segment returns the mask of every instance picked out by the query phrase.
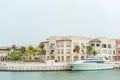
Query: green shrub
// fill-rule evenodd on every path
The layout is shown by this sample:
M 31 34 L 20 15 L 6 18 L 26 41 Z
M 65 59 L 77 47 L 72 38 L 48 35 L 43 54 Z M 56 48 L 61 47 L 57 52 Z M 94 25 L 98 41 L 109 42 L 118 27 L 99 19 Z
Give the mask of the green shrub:
M 21 56 L 15 56 L 11 59 L 15 61 L 17 60 L 21 60 Z

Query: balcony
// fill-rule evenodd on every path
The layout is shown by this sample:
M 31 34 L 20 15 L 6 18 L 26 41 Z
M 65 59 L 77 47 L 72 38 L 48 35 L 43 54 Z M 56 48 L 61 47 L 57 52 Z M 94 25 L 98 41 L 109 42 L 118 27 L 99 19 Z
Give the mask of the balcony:
M 49 49 L 55 49 L 55 46 L 49 46 Z

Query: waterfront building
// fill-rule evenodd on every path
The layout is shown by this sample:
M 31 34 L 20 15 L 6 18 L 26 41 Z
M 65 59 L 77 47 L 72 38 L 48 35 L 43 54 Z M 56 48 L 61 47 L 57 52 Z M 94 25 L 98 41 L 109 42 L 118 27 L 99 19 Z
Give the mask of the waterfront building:
M 117 59 L 115 60 L 120 61 L 120 39 L 116 39 L 116 53 Z
M 43 40 L 45 47 L 44 47 L 46 51 L 46 52 L 45 56 L 39 57 L 43 60 L 47 60 L 51 59 L 56 61 L 57 62 L 73 62 L 79 60 L 81 60 L 88 56 L 86 47 L 89 45 L 91 45 L 96 52 L 97 50 L 97 53 L 104 54 L 110 59 L 108 60 L 115 61 L 120 61 L 120 40 L 118 39 L 109 39 L 105 37 L 101 37 L 93 39 L 87 37 L 77 36 L 52 36 L 48 38 L 44 41 Z M 12 47 L 8 46 L 3 46 L 1 47 L 0 48 L 0 60 L 2 61 L 7 60 L 7 55 L 8 51 L 5 49 L 10 48 Z M 16 52 L 20 50 L 20 46 L 17 46 Z M 76 46 L 80 48 L 79 49 L 78 51 L 75 51 L 75 48 Z M 25 60 L 26 55 L 25 57 L 23 54 L 22 59 L 23 60 Z M 35 45 L 35 46 L 32 47 L 38 48 L 39 47 Z M 30 57 L 29 55 L 28 57 Z
M 8 60 L 7 56 L 9 52 L 7 49 L 9 49 L 7 48 L 11 49 L 10 51 L 12 51 L 12 50 L 11 47 L 9 46 L 1 46 L 0 49 L 0 61 L 4 61 Z M 20 46 L 17 46 L 16 51 L 17 52 L 19 52 L 20 48 Z
M 58 62 L 73 62 L 79 60 L 81 60 L 87 56 L 88 56 L 87 52 L 86 51 L 86 46 L 90 45 L 94 48 L 93 49 L 97 51 L 97 53 L 104 54 L 110 59 L 108 60 L 115 61 L 117 60 L 116 51 L 118 52 L 118 49 L 120 53 L 120 47 L 119 49 L 117 48 L 116 50 L 116 40 L 114 39 L 109 39 L 105 37 L 101 37 L 93 39 L 85 37 L 75 36 L 52 36 L 54 37 L 50 37 L 45 41 L 44 41 L 46 52 L 45 59 L 53 59 L 57 61 Z M 75 46 L 79 46 L 80 49 L 78 53 L 76 52 L 74 52 L 74 50 Z
M 93 48 L 93 49 L 97 51 L 97 53 L 103 54 L 107 56 L 109 59 L 109 60 L 114 61 L 116 61 L 116 40 L 112 39 L 109 39 L 105 37 L 98 37 L 100 38 L 93 39 L 89 42 L 90 44 Z
M 7 59 L 7 52 L 6 48 L 8 48 L 6 46 L 2 46 L 1 48 L 0 46 L 0 61 L 3 61 Z
M 52 36 L 54 37 L 50 37 L 47 39 L 48 40 L 44 42 L 45 44 L 46 53 L 45 58 L 48 59 L 53 59 L 57 61 L 58 62 L 72 62 L 83 59 L 83 58 L 87 56 L 86 53 L 86 45 L 87 47 L 89 40 L 90 42 L 90 38 L 85 37 L 73 36 Z M 73 51 L 75 47 L 75 46 L 79 46 L 80 49 L 79 52 L 75 52 Z

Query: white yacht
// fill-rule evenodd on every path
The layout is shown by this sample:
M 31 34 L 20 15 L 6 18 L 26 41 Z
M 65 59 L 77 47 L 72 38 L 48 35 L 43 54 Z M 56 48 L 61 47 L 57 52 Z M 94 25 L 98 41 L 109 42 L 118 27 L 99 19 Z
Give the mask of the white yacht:
M 95 70 L 108 69 L 113 69 L 113 64 L 109 61 L 107 57 L 103 56 L 105 57 L 89 57 L 84 59 L 80 61 L 77 61 L 71 64 L 68 64 L 69 68 L 72 70 Z

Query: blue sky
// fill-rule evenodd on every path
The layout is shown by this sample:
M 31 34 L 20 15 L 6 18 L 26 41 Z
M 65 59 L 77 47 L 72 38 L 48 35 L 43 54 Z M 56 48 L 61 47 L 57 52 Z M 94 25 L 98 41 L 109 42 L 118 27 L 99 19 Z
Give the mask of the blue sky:
M 109 38 L 116 39 L 120 39 L 120 1 L 118 0 L 1 0 L 0 3 L 0 46 L 13 45 L 11 44 L 22 45 L 32 45 L 30 44 L 36 45 L 40 42 L 46 39 L 47 37 L 52 36 L 63 36 L 72 35 L 81 36 L 92 37 L 92 38 L 105 36 Z

